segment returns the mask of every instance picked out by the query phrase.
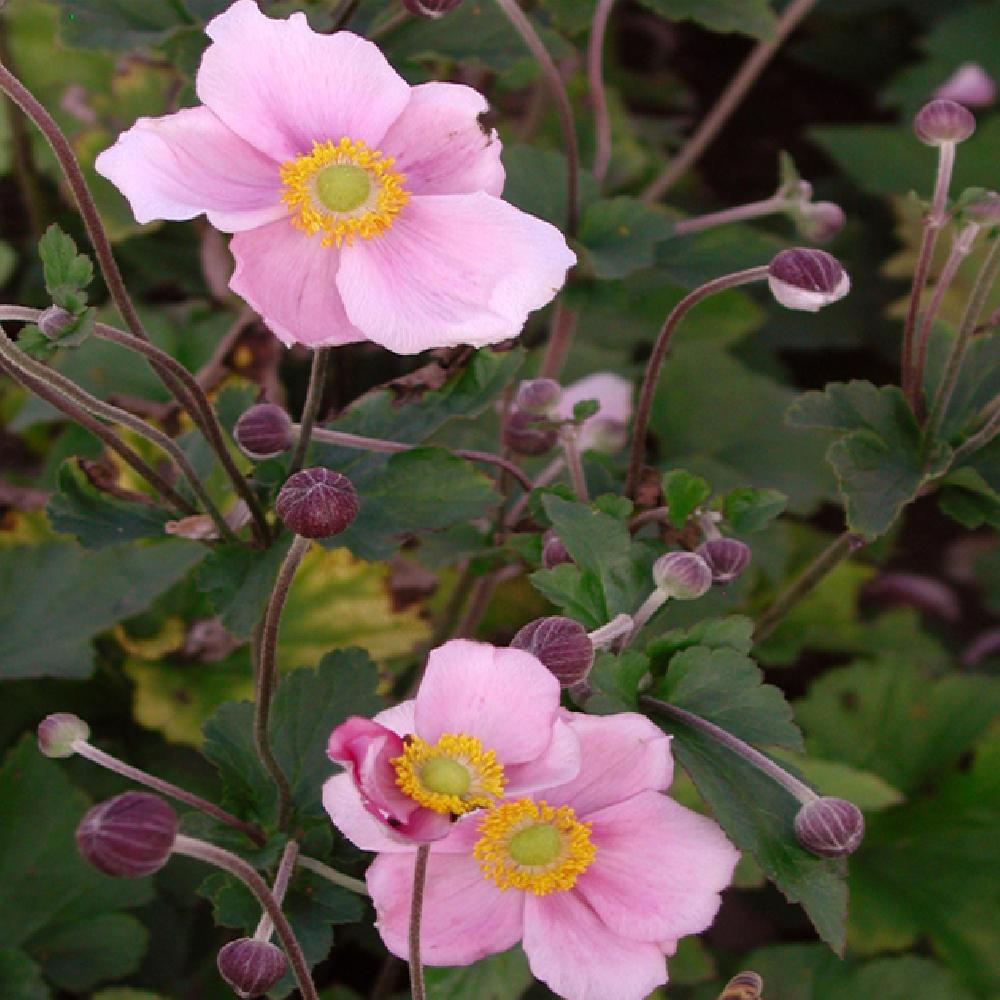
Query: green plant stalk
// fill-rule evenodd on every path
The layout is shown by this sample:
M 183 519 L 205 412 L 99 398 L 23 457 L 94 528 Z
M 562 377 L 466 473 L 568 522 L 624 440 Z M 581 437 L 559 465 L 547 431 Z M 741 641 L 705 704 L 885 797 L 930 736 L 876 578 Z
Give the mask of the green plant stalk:
M 589 502 L 588 488 L 579 450 L 577 444 L 577 431 L 575 427 L 564 427 L 561 431 L 560 437 L 564 454 L 576 497 L 582 503 Z
M 318 348 L 314 350 L 310 371 L 310 376 L 296 444 L 289 468 L 289 476 L 302 469 L 308 451 L 326 383 L 329 358 L 331 352 L 331 348 Z
M 695 217 L 679 220 L 673 224 L 673 234 L 680 236 L 690 235 L 723 225 L 768 216 L 786 211 L 792 204 L 789 198 L 782 194 L 777 194 L 768 198 Z
M 363 880 L 352 878 L 309 856 L 299 855 L 297 862 L 299 866 L 325 878 L 333 884 L 346 889 L 360 895 L 369 896 L 366 884 Z

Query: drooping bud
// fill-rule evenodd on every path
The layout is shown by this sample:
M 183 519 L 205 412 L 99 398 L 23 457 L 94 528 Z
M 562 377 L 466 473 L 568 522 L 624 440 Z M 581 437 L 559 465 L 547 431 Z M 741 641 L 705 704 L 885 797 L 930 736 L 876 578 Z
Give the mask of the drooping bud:
M 82 719 L 70 713 L 53 713 L 44 718 L 37 727 L 37 740 L 40 753 L 51 758 L 64 758 L 72 756 L 75 752 L 72 745 L 77 740 L 89 740 L 90 728 Z
M 284 953 L 272 943 L 252 938 L 240 938 L 226 944 L 218 953 L 217 964 L 221 976 L 241 998 L 257 997 L 268 992 L 285 974 L 287 963 Z
M 805 239 L 815 243 L 825 243 L 832 239 L 845 225 L 846 217 L 840 206 L 831 201 L 821 201 L 802 205 L 795 215 L 796 226 L 799 232 Z
M 979 64 L 970 62 L 960 66 L 949 79 L 935 91 L 934 97 L 958 102 L 968 107 L 983 108 L 991 106 L 996 98 L 996 85 L 994 80 Z
M 75 326 L 78 320 L 68 310 L 56 305 L 52 305 L 45 309 L 38 318 L 37 325 L 44 336 L 50 341 L 58 341 Z
M 123 877 L 141 877 L 157 871 L 168 861 L 177 832 L 177 817 L 170 805 L 157 796 L 140 792 L 128 792 L 97 805 L 86 813 L 76 830 L 76 842 L 81 855 L 96 868 L 108 875 Z
M 504 443 L 517 454 L 528 456 L 536 456 L 545 454 L 553 448 L 558 439 L 558 430 L 554 427 L 542 425 L 538 422 L 538 418 L 526 412 L 515 410 L 509 415 L 504 428 Z
M 916 136 L 923 143 L 933 146 L 939 146 L 945 143 L 959 143 L 969 138 L 975 130 L 976 124 L 974 116 L 967 108 L 953 100 L 943 99 L 935 99 L 923 106 L 915 117 L 913 125 Z
M 559 402 L 562 394 L 561 386 L 554 379 L 545 378 L 522 381 L 518 388 L 515 399 L 515 405 L 520 411 L 537 416 L 548 416 Z
M 713 583 L 723 585 L 741 576 L 751 561 L 751 549 L 744 543 L 736 539 L 720 537 L 706 541 L 695 550 L 705 561 L 711 570 Z
M 430 19 L 437 19 L 454 10 L 461 4 L 462 0 L 403 0 L 403 5 L 411 14 Z
M 794 821 L 795 834 L 800 844 L 813 853 L 823 857 L 836 858 L 851 854 L 859 847 L 864 835 L 864 817 L 856 805 L 844 799 L 832 797 L 821 797 L 802 805 Z
M 577 622 L 564 617 L 553 616 L 532 621 L 520 630 L 509 643 L 512 647 L 531 653 L 557 677 L 563 687 L 568 687 L 585 680 L 594 662 L 594 648 L 585 628 Z
M 573 562 L 572 557 L 554 531 L 550 530 L 543 537 L 542 564 L 547 569 L 551 569 L 560 564 Z
M 283 485 L 276 500 L 275 511 L 290 530 L 304 538 L 327 538 L 341 533 L 354 521 L 359 509 L 359 498 L 350 480 L 340 473 L 320 466 L 294 473 Z
M 713 577 L 712 571 L 706 561 L 695 552 L 675 551 L 666 554 L 657 559 L 653 567 L 653 576 L 657 589 L 667 597 L 683 600 L 695 599 L 704 595 L 711 586 Z
M 813 312 L 845 296 L 850 289 L 850 279 L 837 259 L 824 251 L 812 248 L 795 248 L 779 252 L 773 259 L 768 268 L 768 282 L 772 293 L 778 302 L 788 308 Z
M 294 438 L 292 420 L 285 410 L 274 404 L 263 403 L 252 406 L 241 415 L 234 428 L 234 436 L 239 446 L 248 457 L 257 460 L 272 458 L 287 450 L 292 446 Z

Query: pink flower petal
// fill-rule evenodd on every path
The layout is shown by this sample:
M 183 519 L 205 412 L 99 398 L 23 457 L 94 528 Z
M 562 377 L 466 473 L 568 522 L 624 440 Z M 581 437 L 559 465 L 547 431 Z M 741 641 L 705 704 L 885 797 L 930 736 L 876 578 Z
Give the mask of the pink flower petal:
M 195 85 L 199 98 L 232 129 L 257 148 L 280 162 L 309 151 L 314 141 L 338 140 L 344 136 L 365 141 L 374 149 L 408 102 L 410 89 L 373 43 L 345 31 L 326 36 L 311 31 L 302 12 L 283 20 L 264 17 L 253 0 L 239 0 L 209 23 L 206 30 L 214 42 L 203 56 Z
M 312 237 L 295 228 L 287 218 L 260 228 L 236 234 L 229 246 L 236 260 L 236 267 L 229 286 L 260 314 L 269 328 L 288 346 L 298 343 L 311 347 L 346 344 L 365 340 L 365 335 L 351 324 L 346 315 L 336 284 L 336 274 L 341 261 L 341 252 L 335 247 L 323 247 L 319 237 Z
M 418 735 L 433 744 L 445 733 L 464 734 L 478 738 L 485 749 L 494 751 L 503 765 L 524 763 L 541 755 L 551 743 L 553 726 L 559 706 L 559 683 L 535 657 L 523 651 L 463 640 L 454 640 L 430 652 L 425 675 L 416 698 L 416 730 Z
M 401 736 L 406 736 L 415 732 L 415 702 L 412 698 L 382 711 L 373 717 L 373 721 L 391 730 Z
M 414 852 L 413 841 L 394 838 L 387 826 L 375 818 L 366 808 L 351 776 L 344 772 L 331 778 L 323 786 L 322 799 L 324 807 L 334 824 L 354 845 L 363 850 L 377 852 Z
M 591 867 L 578 878 L 574 891 L 579 893 L 612 931 L 627 938 L 648 941 L 669 941 L 702 931 L 710 925 L 720 907 L 720 892 L 730 883 L 739 855 L 715 821 L 686 809 L 659 792 L 648 791 L 586 816 L 592 824 L 591 838 L 598 851 Z
M 567 723 L 557 719 L 553 728 L 551 743 L 541 756 L 524 764 L 512 765 L 505 768 L 506 779 L 505 798 L 514 798 L 549 787 L 565 784 L 578 774 L 581 762 L 581 751 L 577 735 Z
M 667 981 L 665 957 L 659 946 L 651 942 L 636 942 L 612 933 L 573 890 L 541 896 L 527 895 L 525 900 L 523 946 L 533 974 L 566 1000 L 644 1000 L 654 989 Z
M 505 174 L 500 158 L 501 145 L 494 129 L 484 132 L 477 118 L 489 109 L 486 99 L 472 88 L 459 84 L 432 82 L 412 88 L 409 104 L 381 141 L 381 150 L 397 160 L 393 168 L 405 173 L 407 189 L 416 195 L 469 193 L 480 191 L 499 197 L 503 187 Z
M 433 848 L 429 859 L 421 929 L 421 957 L 427 965 L 465 965 L 512 947 L 521 938 L 523 893 L 502 891 L 491 881 L 485 878 L 477 862 L 468 854 L 439 854 Z M 367 883 L 377 914 L 377 928 L 388 949 L 401 958 L 408 959 L 408 933 L 415 854 L 381 854 L 367 871 Z
M 253 228 L 286 216 L 287 210 L 282 203 L 278 163 L 259 152 L 233 132 L 206 108 L 199 107 L 158 118 L 141 118 L 95 161 L 96 170 L 118 187 L 128 200 L 138 223 L 147 223 L 156 219 L 188 220 L 204 212 L 215 227 L 229 233 Z
M 632 413 L 633 384 L 615 373 L 599 372 L 583 378 L 564 389 L 557 408 L 557 415 L 565 419 L 572 418 L 574 405 L 587 399 L 597 399 L 600 405 L 599 411 L 582 423 L 577 441 L 579 450 L 615 451 L 624 445 L 618 443 L 624 438 Z M 607 447 L 613 443 L 618 447 Z
M 554 789 L 547 789 L 542 797 L 551 805 L 569 804 L 582 820 L 595 810 L 625 800 L 642 791 L 667 789 L 672 778 L 673 766 L 668 737 L 645 717 L 634 713 L 623 713 L 606 717 L 588 716 L 578 713 L 563 713 L 581 741 L 582 761 L 579 775 L 569 783 Z
M 385 233 L 371 240 L 359 240 L 345 249 L 337 281 L 350 320 L 370 339 L 401 355 L 415 353 L 434 347 L 464 344 L 479 346 L 518 336 L 530 312 L 543 306 L 555 296 L 575 260 L 561 233 L 548 223 L 528 215 L 483 192 L 464 195 L 413 196 Z

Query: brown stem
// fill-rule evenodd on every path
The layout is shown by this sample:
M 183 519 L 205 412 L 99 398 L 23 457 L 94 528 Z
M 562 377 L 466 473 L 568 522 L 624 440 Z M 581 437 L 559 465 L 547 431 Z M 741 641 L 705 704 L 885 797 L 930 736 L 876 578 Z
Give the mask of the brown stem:
M 430 849 L 430 845 L 423 844 L 417 849 L 412 890 L 408 940 L 410 977 L 412 1000 L 426 1000 L 426 995 L 420 949 L 421 924 L 424 894 Z
M 281 906 L 284 900 L 291 877 L 294 871 L 299 854 L 299 846 L 295 840 L 289 840 L 286 844 L 281 857 L 271 890 L 276 903 Z M 273 921 L 265 910 L 261 916 L 254 934 L 254 940 L 269 942 L 274 929 Z
M 563 450 L 576 497 L 580 502 L 585 503 L 589 501 L 588 488 L 579 450 L 577 446 L 577 433 L 575 428 L 567 427 L 562 430 L 561 437 Z
M 307 394 L 299 427 L 298 438 L 289 469 L 289 475 L 298 472 L 303 466 L 312 436 L 314 427 L 321 404 L 326 381 L 329 357 L 331 352 L 331 348 L 317 348 L 314 352 L 310 372 Z
M 560 302 L 556 302 L 552 315 L 550 335 L 543 358 L 540 364 L 537 377 L 556 379 L 563 368 L 570 349 L 578 317 L 576 312 L 566 307 Z
M 610 161 L 612 145 L 611 127 L 602 67 L 606 30 L 615 0 L 598 0 L 593 17 L 587 52 L 587 68 L 591 102 L 594 114 L 595 134 L 595 152 L 592 173 L 600 185 L 605 179 Z

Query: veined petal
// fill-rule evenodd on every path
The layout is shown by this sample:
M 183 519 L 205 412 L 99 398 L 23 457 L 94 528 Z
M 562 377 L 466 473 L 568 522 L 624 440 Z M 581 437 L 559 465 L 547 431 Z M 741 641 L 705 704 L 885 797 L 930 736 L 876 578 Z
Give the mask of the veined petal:
M 282 203 L 278 164 L 239 137 L 208 109 L 200 106 L 158 118 L 141 118 L 95 159 L 96 171 L 113 183 L 127 197 L 137 221 L 144 224 L 157 219 L 188 220 L 204 212 L 215 227 L 228 232 L 252 229 L 285 216 L 288 211 Z
M 564 721 L 557 719 L 552 730 L 552 739 L 547 749 L 536 759 L 520 765 L 511 765 L 505 768 L 506 781 L 505 798 L 514 798 L 566 783 L 578 774 L 581 763 L 581 751 L 578 737 L 571 727 Z
M 350 774 L 342 773 L 327 780 L 323 786 L 322 797 L 324 808 L 337 828 L 357 847 L 363 850 L 377 852 L 412 852 L 414 848 L 413 840 L 393 838 L 388 826 L 378 820 L 367 810 Z

